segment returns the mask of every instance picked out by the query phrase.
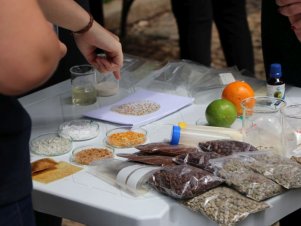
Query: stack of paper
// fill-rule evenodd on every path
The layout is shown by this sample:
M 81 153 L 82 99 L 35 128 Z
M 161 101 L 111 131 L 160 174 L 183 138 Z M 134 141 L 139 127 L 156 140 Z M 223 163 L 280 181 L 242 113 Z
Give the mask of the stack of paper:
M 97 119 L 128 126 L 142 126 L 157 120 L 181 109 L 193 103 L 194 98 L 174 95 L 150 91 L 148 90 L 139 90 L 131 95 L 111 105 L 106 106 L 101 108 L 84 113 L 84 116 Z

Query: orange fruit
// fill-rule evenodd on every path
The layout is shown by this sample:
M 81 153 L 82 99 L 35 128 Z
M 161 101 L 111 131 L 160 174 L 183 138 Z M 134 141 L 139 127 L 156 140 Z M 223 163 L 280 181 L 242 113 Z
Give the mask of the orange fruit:
M 212 101 L 207 107 L 205 113 L 206 119 L 208 123 L 208 125 L 212 126 L 223 127 L 230 127 L 233 123 L 236 120 L 237 116 L 236 108 L 233 103 L 225 99 L 219 99 Z
M 255 96 L 254 95 L 254 91 L 252 87 L 247 83 L 243 81 L 235 81 L 231 83 L 227 84 L 223 90 L 222 94 L 222 98 L 230 101 L 235 105 L 237 112 L 237 113 L 239 116 L 243 114 L 242 113 L 241 101 L 245 99 L 246 98 Z

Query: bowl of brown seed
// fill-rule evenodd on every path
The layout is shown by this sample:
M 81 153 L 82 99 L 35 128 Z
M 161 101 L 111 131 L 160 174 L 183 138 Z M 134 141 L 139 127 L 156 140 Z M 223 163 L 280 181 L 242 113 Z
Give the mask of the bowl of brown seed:
M 71 162 L 82 165 L 88 165 L 95 161 L 102 159 L 109 158 L 113 158 L 114 156 L 114 150 L 106 146 L 81 146 L 83 147 L 79 147 L 73 150 L 71 158 Z

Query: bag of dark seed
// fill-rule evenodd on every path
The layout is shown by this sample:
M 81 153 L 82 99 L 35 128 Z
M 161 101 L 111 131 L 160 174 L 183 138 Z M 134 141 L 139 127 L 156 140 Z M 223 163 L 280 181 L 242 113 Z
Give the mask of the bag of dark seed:
M 176 145 L 172 145 L 167 142 L 157 142 L 155 143 L 150 143 L 136 146 L 135 148 L 139 150 L 141 152 L 145 154 L 155 154 L 159 155 L 176 156 L 182 154 L 197 152 L 201 151 L 196 147 L 180 144 Z
M 173 157 L 169 156 L 155 155 L 145 155 L 137 153 L 132 154 L 124 153 L 120 153 L 116 155 L 120 157 L 126 158 L 130 161 L 138 162 L 150 165 L 161 166 L 168 166 L 175 165 L 177 164 L 173 162 Z
M 150 186 L 159 192 L 174 198 L 179 199 L 186 199 L 194 197 L 206 191 L 219 185 L 223 182 L 223 179 L 212 174 L 207 171 L 192 166 L 186 165 L 177 165 L 175 166 L 164 167 L 158 170 L 150 177 L 148 182 Z
M 202 151 L 207 152 L 215 152 L 221 155 L 226 156 L 239 152 L 245 152 L 258 151 L 258 149 L 250 144 L 245 142 L 233 140 L 228 140 L 224 139 L 226 140 L 214 140 L 210 141 L 202 142 L 199 143 L 199 147 L 200 147 Z
M 186 164 L 190 165 L 206 170 L 210 172 L 213 172 L 213 170 L 209 160 L 221 157 L 221 155 L 217 153 L 213 152 L 194 152 L 196 153 L 191 153 L 179 155 L 173 158 L 173 161 L 178 164 Z

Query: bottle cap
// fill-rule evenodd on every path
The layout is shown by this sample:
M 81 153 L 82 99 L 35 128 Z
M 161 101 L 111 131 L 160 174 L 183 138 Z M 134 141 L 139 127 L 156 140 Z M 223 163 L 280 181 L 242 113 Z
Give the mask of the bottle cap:
M 179 122 L 178 125 L 181 129 L 185 129 L 187 127 L 187 123 L 182 121 L 183 122 Z
M 282 75 L 282 73 L 281 64 L 275 63 L 273 64 L 271 64 L 270 67 L 270 77 L 276 78 L 280 78 Z
M 172 129 L 171 139 L 170 144 L 173 145 L 178 145 L 180 140 L 180 138 L 181 128 L 179 126 L 175 126 L 175 124 Z

